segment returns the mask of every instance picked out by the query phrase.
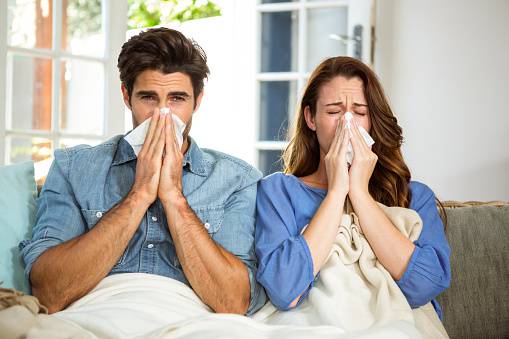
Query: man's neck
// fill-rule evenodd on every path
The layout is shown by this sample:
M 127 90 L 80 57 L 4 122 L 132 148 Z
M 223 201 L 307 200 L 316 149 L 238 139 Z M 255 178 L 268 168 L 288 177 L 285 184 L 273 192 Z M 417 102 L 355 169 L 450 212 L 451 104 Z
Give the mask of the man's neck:
M 183 141 L 183 143 L 181 149 L 182 154 L 184 155 L 186 154 L 188 150 L 190 145 L 189 141 L 189 137 L 185 137 Z

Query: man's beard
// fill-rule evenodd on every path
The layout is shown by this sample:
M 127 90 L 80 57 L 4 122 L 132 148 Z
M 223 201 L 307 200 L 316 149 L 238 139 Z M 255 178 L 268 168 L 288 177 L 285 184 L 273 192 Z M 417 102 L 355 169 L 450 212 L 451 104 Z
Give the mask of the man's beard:
M 183 132 L 183 138 L 184 142 L 186 141 L 189 135 L 192 124 L 192 117 L 193 119 L 192 115 L 191 117 L 188 123 L 187 123 L 185 128 Z

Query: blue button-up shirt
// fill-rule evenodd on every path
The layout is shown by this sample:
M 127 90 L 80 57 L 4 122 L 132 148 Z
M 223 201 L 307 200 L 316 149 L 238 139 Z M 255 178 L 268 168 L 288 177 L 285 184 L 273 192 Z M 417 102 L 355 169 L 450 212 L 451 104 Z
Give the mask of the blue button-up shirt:
M 32 239 L 23 241 L 19 246 L 26 266 L 25 273 L 28 278 L 33 264 L 42 253 L 50 248 L 88 232 L 105 214 L 128 194 L 134 182 L 137 157 L 129 144 L 121 134 L 95 147 L 83 145 L 55 151 L 55 158 L 37 202 L 37 214 Z M 222 247 L 242 260 L 248 268 L 251 292 L 251 297 L 248 314 L 252 314 L 262 306 L 266 300 L 265 293 L 255 279 L 257 263 L 254 250 L 255 207 L 257 185 L 262 173 L 243 161 L 216 151 L 199 148 L 190 137 L 190 146 L 183 159 L 183 193 L 188 203 L 202 222 L 213 240 Z M 173 278 L 189 285 L 178 258 L 161 202 L 157 199 L 149 208 L 123 254 L 110 273 L 139 272 L 155 274 Z

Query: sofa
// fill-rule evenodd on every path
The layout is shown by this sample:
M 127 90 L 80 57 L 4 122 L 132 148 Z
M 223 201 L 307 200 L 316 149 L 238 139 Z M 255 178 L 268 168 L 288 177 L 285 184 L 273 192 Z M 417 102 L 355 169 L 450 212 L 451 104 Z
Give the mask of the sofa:
M 438 300 L 443 310 L 443 324 L 451 338 L 509 338 L 509 204 L 505 202 L 472 202 L 466 203 L 444 202 L 445 214 L 447 219 L 446 234 L 452 251 L 451 260 L 451 266 L 452 276 L 450 288 L 439 296 Z
M 451 338 L 509 338 L 509 266 L 506 260 L 509 253 L 509 202 L 491 202 L 481 203 L 477 202 L 461 203 L 448 201 L 443 203 L 444 209 L 443 218 L 447 220 L 446 232 L 452 251 L 451 261 L 452 279 L 450 288 L 438 297 L 443 310 L 443 323 Z M 38 192 L 34 179 L 33 163 L 29 162 L 0 167 L 0 235 L 0 279 L 3 287 L 14 288 L 29 294 L 29 285 L 23 274 L 23 265 L 18 253 L 18 243 L 22 240 L 30 237 L 35 217 L 35 200 Z

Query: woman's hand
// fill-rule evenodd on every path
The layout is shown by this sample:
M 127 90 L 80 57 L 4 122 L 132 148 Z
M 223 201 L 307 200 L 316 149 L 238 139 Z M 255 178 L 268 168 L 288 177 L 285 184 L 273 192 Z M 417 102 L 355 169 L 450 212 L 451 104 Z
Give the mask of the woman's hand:
M 328 184 L 328 194 L 336 194 L 340 197 L 345 197 L 349 191 L 349 180 L 348 165 L 346 159 L 346 155 L 349 137 L 346 129 L 346 125 L 343 117 L 339 122 L 332 142 L 328 152 L 324 158 L 325 162 Z
M 350 198 L 363 195 L 369 195 L 369 182 L 377 162 L 378 158 L 376 154 L 369 148 L 361 134 L 355 119 L 352 119 L 351 124 L 351 133 L 350 140 L 354 153 L 353 161 L 349 171 Z

